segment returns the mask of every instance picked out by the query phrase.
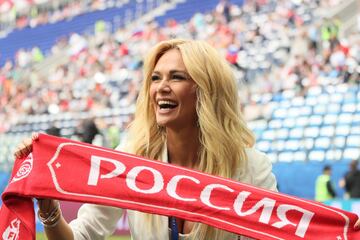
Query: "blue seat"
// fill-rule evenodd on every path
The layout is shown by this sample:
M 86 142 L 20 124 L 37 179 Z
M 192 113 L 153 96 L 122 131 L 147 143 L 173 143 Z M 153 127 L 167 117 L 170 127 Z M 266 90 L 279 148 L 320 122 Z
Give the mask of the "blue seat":
M 256 144 L 257 149 L 258 149 L 263 152 L 267 152 L 266 153 L 271 151 L 271 143 L 270 141 L 262 140 L 263 141 L 258 141 Z
M 319 127 L 315 126 L 313 127 L 306 127 L 304 130 L 304 136 L 306 137 L 310 137 L 315 138 L 319 136 L 320 131 Z
M 296 128 L 292 128 L 289 133 L 289 139 L 301 139 L 303 137 L 304 129 L 301 127 L 294 127 Z
M 282 151 L 284 152 L 280 152 L 278 155 L 278 161 L 281 162 L 292 162 L 293 160 L 293 152 L 291 151 Z
M 147 1 L 128 1 L 120 6 L 113 7 L 103 10 L 99 10 L 76 16 L 70 20 L 66 20 L 54 23 L 43 25 L 33 28 L 28 27 L 20 30 L 18 29 L 10 33 L 4 38 L 0 39 L 0 53 L 1 51 L 0 63 L 1 67 L 7 59 L 13 59 L 17 50 L 21 48 L 26 49 L 30 49 L 37 46 L 45 53 L 49 52 L 52 46 L 57 42 L 60 37 L 68 37 L 72 33 L 81 33 L 92 34 L 94 29 L 94 24 L 99 20 L 112 23 L 113 28 L 112 31 L 116 28 L 123 27 L 127 18 L 132 21 L 138 17 L 139 9 L 148 10 L 147 6 Z M 156 6 L 158 1 L 154 1 Z
M 335 132 L 336 136 L 345 136 L 349 135 L 350 131 L 350 126 L 346 124 L 340 124 L 336 126 L 336 128 Z
M 299 150 L 301 145 L 300 146 L 300 141 L 298 140 L 290 139 L 285 142 L 285 146 L 284 150 L 287 151 L 294 151 L 292 152 Z
M 307 152 L 301 151 L 297 151 L 293 153 L 293 161 L 302 162 L 306 161 L 307 156 L 306 153 Z
M 346 140 L 346 147 L 349 148 L 356 148 L 360 149 L 360 134 L 351 134 L 353 135 L 349 135 Z
M 295 127 L 296 125 L 296 119 L 294 118 L 286 118 L 284 119 L 283 120 L 283 127 L 289 128 L 290 129 Z
M 322 125 L 323 121 L 323 117 L 322 115 L 318 115 L 314 114 L 316 115 L 312 115 L 309 117 L 309 121 L 308 126 L 315 127 L 320 127 L 318 126 Z
M 351 147 L 351 148 L 349 147 L 344 149 L 342 159 L 346 161 L 350 161 L 356 159 L 358 159 L 360 156 L 360 148 L 356 147 L 356 148 Z
M 331 139 L 327 137 L 319 137 L 315 139 L 314 148 L 314 149 L 319 150 L 326 150 L 330 147 L 331 141 Z
M 356 110 L 356 105 L 353 101 L 352 103 L 344 103 L 342 106 L 342 112 L 347 113 L 354 113 L 358 110 Z
M 331 161 L 340 161 L 342 158 L 342 149 L 340 148 L 331 148 L 326 151 L 326 160 Z
M 333 140 L 333 146 L 336 148 L 343 148 L 345 145 L 346 141 L 346 137 L 344 136 L 336 136 Z
M 325 159 L 325 151 L 321 150 L 313 150 L 309 152 L 308 159 L 310 161 L 324 161 Z
M 329 137 L 329 138 L 334 136 L 335 132 L 335 127 L 332 125 L 323 125 L 320 129 L 319 136 L 324 136 Z

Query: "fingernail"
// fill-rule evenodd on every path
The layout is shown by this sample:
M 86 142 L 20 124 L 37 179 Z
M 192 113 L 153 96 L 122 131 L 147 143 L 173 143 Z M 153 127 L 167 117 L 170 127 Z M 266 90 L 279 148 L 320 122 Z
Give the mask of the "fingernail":
M 32 135 L 32 139 L 33 141 L 37 141 L 39 138 L 39 134 L 37 133 L 33 133 Z

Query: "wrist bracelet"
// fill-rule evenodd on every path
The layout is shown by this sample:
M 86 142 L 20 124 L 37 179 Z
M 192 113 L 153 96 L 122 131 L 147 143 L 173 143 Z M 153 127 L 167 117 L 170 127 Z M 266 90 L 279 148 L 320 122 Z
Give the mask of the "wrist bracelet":
M 39 219 L 44 227 L 46 227 L 51 228 L 56 226 L 59 222 L 62 214 L 59 205 L 59 204 L 57 201 L 57 206 L 48 214 L 44 214 L 47 216 L 43 216 L 39 208 L 37 214 Z

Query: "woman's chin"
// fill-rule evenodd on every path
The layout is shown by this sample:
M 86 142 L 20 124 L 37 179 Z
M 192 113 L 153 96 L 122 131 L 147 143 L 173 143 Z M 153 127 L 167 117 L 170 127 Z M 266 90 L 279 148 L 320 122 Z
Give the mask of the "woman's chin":
M 171 121 L 170 121 L 167 119 L 158 119 L 157 124 L 159 127 L 166 127 L 170 125 L 171 125 Z
M 157 124 L 158 127 L 161 128 L 165 128 L 166 127 L 166 123 L 164 122 L 162 122 L 158 121 Z

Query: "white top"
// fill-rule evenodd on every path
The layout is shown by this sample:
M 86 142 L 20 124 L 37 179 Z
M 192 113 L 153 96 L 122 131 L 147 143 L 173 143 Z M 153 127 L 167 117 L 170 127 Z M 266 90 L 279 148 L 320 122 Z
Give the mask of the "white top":
M 119 208 L 89 204 L 84 204 L 79 210 L 77 219 L 73 220 L 70 224 L 73 231 L 75 240 L 102 240 L 112 234 L 116 228 L 116 224 L 122 215 L 123 210 Z M 233 177 L 235 180 L 258 187 L 276 191 L 276 179 L 272 172 L 272 168 L 271 163 L 267 156 L 253 148 L 247 148 L 246 153 L 248 157 L 248 163 L 246 167 L 246 171 L 240 176 Z M 143 217 L 139 211 L 127 210 L 128 214 L 128 218 L 131 235 L 133 240 L 168 240 L 171 235 L 169 234 L 171 230 L 168 227 L 168 216 L 161 216 L 160 230 L 152 232 L 145 231 L 141 226 L 145 225 Z M 229 238 L 223 240 L 245 240 L 250 238 L 233 235 Z M 179 240 L 189 240 L 191 234 L 179 234 Z M 167 155 L 167 151 L 165 150 L 162 155 L 163 162 L 168 162 Z

